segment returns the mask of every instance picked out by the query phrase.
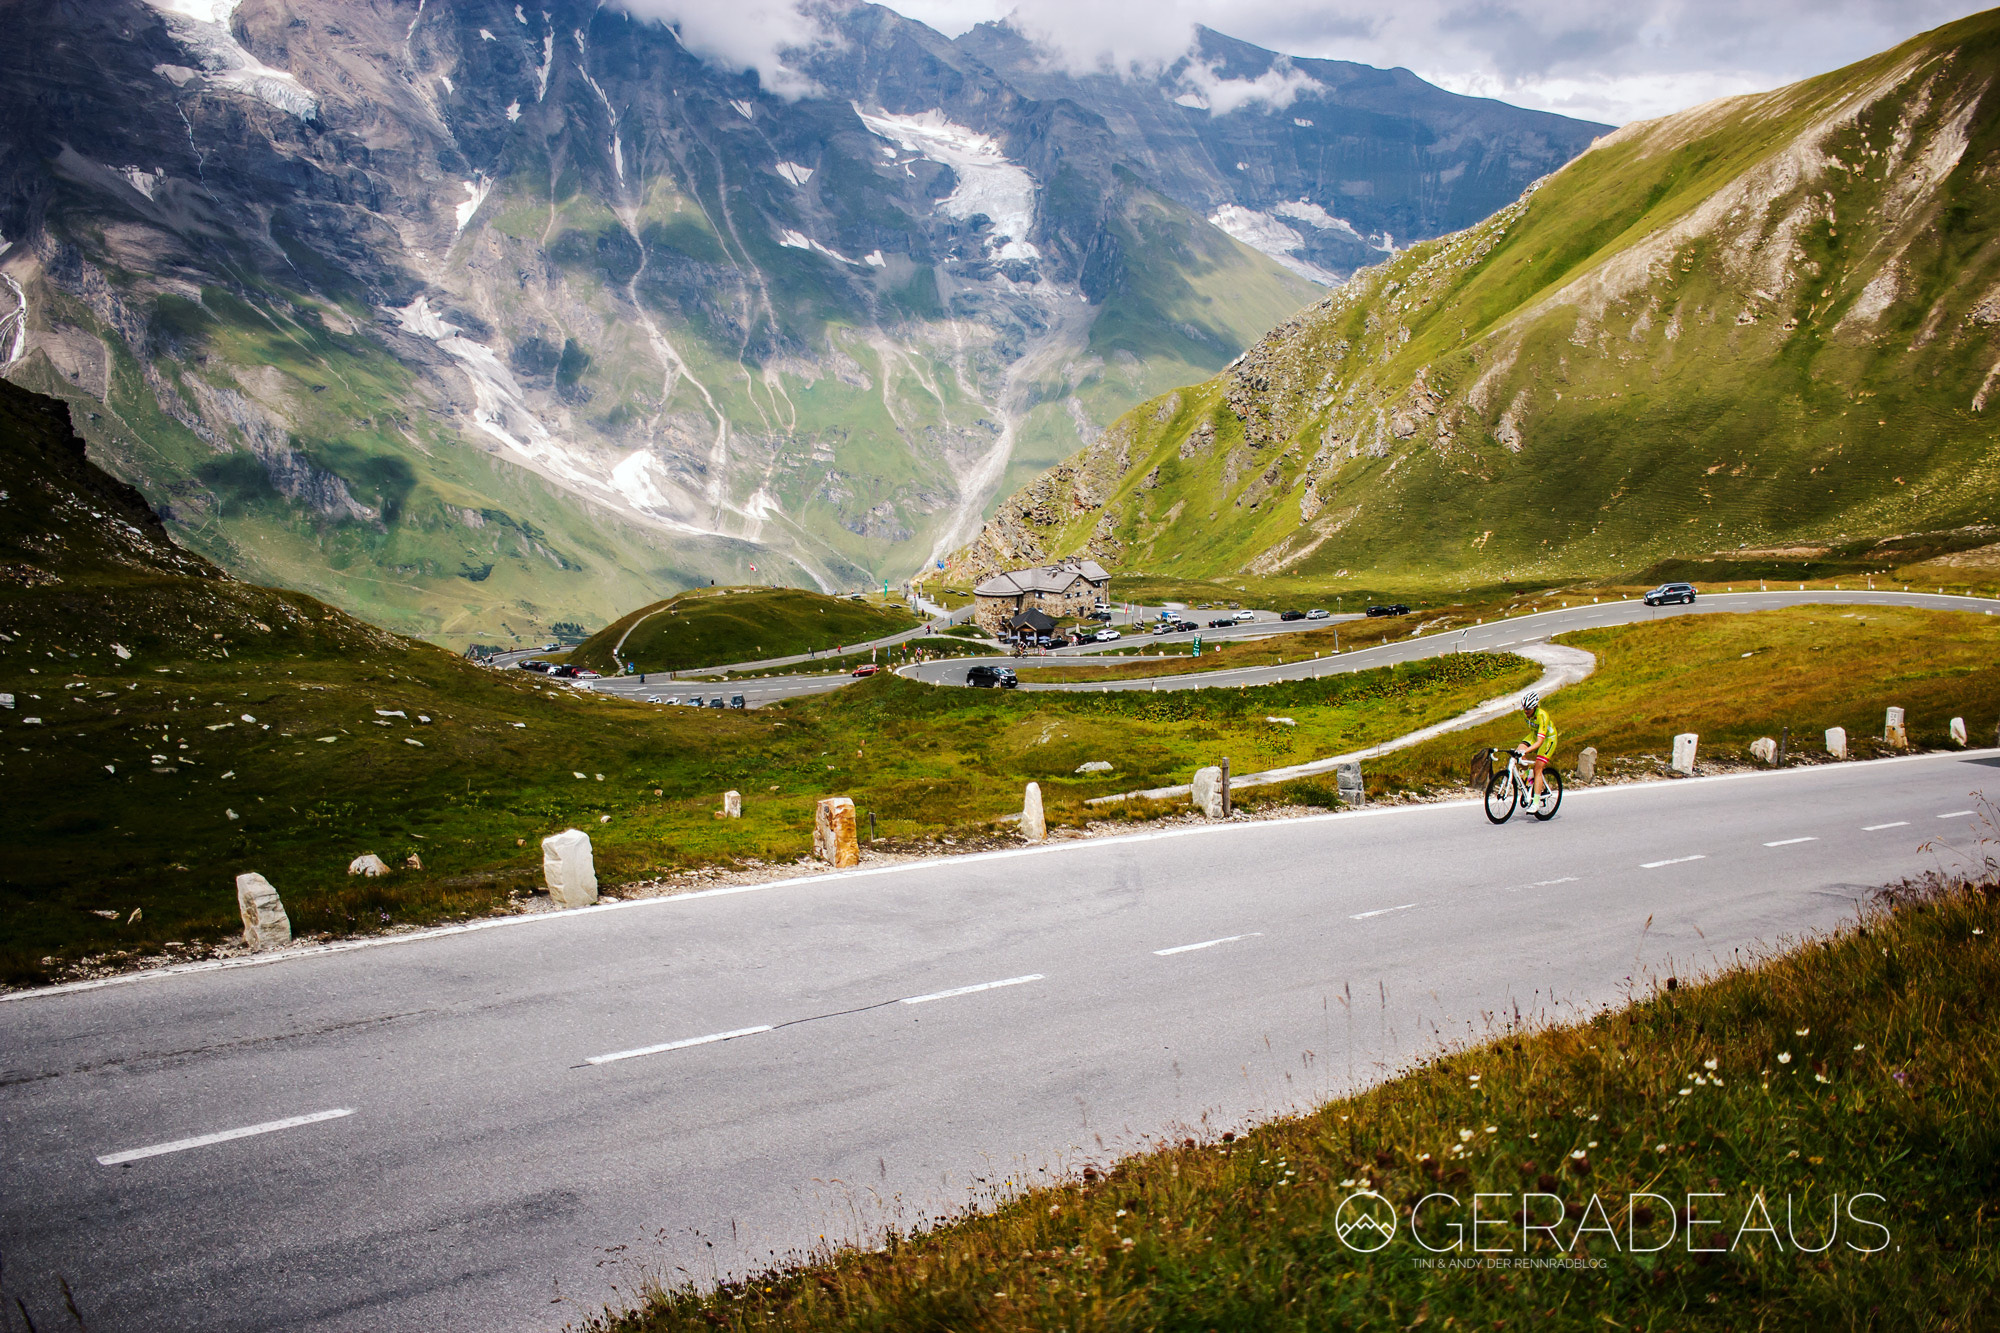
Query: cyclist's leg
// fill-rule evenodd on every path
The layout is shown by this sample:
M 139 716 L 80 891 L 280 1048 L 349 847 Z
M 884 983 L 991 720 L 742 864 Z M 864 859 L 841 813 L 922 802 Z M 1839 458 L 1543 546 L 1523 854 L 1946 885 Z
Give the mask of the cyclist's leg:
M 1534 795 L 1539 796 L 1545 793 L 1547 788 L 1544 770 L 1550 760 L 1548 756 L 1536 754 L 1533 758 L 1534 768 Z

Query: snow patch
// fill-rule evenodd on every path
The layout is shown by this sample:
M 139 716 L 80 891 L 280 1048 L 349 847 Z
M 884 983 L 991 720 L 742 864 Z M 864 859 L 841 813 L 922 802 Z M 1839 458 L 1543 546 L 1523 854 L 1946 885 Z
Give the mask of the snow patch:
M 1305 240 L 1299 233 L 1266 213 L 1231 204 L 1222 206 L 1209 216 L 1208 222 L 1238 241 L 1264 254 L 1292 272 L 1322 285 L 1337 285 L 1340 280 L 1337 275 L 1293 253 L 1305 246 Z
M 536 72 L 537 84 L 536 102 L 544 100 L 548 88 L 553 62 L 553 50 L 554 36 L 552 30 L 543 37 L 543 59 Z
M 521 5 L 517 4 L 514 7 L 514 13 L 517 20 L 521 25 L 526 26 L 528 22 Z
M 613 467 L 611 474 L 611 486 L 633 504 L 643 510 L 668 511 L 672 504 L 670 497 L 661 489 L 656 474 L 666 481 L 664 470 L 656 457 L 645 450 L 635 450 Z
M 746 119 L 754 119 L 754 108 L 752 104 L 744 100 L 731 99 L 729 103 L 738 113 Z
M 886 267 L 886 261 L 881 250 L 877 249 L 863 257 L 863 262 L 872 267 L 881 268 Z
M 1199 93 L 1189 91 L 1181 93 L 1172 99 L 1175 104 L 1190 109 L 1205 111 L 1209 110 L 1209 101 Z
M 16 301 L 15 309 L 0 318 L 0 360 L 0 367 L 11 365 L 20 359 L 25 351 L 28 315 L 28 304 L 22 288 L 11 275 L 0 271 L 0 281 Z M 0 241 L 0 254 L 11 247 L 11 242 Z
M 952 194 L 937 203 L 939 210 L 960 221 L 984 214 L 991 226 L 986 242 L 989 256 L 1003 260 L 1039 260 L 1039 250 L 1026 239 L 1032 232 L 1035 214 L 1035 180 L 1025 169 L 1008 160 L 996 140 L 949 121 L 936 109 L 915 115 L 866 112 L 857 103 L 853 110 L 870 131 L 906 150 L 950 168 L 958 180 Z
M 815 169 L 791 161 L 781 161 L 775 165 L 777 173 L 795 186 L 803 187 L 815 173 Z
M 439 78 L 445 89 L 448 96 L 456 92 L 453 82 L 448 76 L 440 74 Z
M 478 31 L 481 39 L 489 42 L 498 40 L 490 30 L 481 27 Z
M 165 171 L 157 170 L 150 171 L 135 166 L 118 169 L 120 174 L 138 191 L 151 201 L 154 197 L 156 188 L 165 178 Z
M 456 206 L 456 223 L 455 232 L 461 234 L 490 194 L 493 182 L 481 173 L 473 180 L 461 182 L 469 197 Z
M 520 104 L 518 99 L 511 102 L 506 109 L 505 115 L 510 122 L 518 121 L 521 116 Z
M 779 232 L 779 245 L 784 248 L 793 248 L 817 252 L 844 264 L 857 265 L 867 261 L 857 261 L 838 252 L 794 229 L 786 228 Z

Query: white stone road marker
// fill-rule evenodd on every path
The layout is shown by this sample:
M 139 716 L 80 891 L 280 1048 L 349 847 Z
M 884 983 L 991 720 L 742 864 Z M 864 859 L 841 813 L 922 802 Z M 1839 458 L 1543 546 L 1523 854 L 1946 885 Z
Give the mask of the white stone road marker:
M 337 1108 L 153 1145 L 99 1156 L 95 1159 L 102 1165 L 113 1166 L 143 1159 L 349 1116 L 355 1113 L 354 1108 Z

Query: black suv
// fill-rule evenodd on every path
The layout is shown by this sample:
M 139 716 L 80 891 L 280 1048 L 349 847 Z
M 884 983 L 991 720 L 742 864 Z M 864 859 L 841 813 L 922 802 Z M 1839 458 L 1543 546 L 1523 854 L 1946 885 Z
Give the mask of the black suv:
M 1392 617 L 1410 614 L 1411 608 L 1405 604 L 1391 604 L 1368 607 L 1366 614 L 1370 617 Z
M 967 669 L 966 683 L 969 687 L 1014 689 L 1018 687 L 1018 680 L 1013 670 L 1006 668 L 980 664 Z
M 1286 622 L 1290 622 L 1302 620 L 1306 618 L 1306 612 L 1295 610 L 1284 610 L 1280 616 L 1280 620 Z
M 1221 617 L 1208 622 L 1208 628 L 1224 628 L 1231 627 L 1237 623 L 1232 617 Z
M 1696 591 L 1692 584 L 1678 582 L 1663 584 L 1643 596 L 1644 605 L 1655 606 L 1680 603 L 1693 604 L 1696 599 Z

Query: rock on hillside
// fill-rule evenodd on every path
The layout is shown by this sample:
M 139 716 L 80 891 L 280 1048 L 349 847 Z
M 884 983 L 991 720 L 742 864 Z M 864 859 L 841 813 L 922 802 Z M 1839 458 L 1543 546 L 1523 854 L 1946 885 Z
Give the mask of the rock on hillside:
M 1883 564 L 1990 544 L 2000 485 L 1990 412 L 2000 409 L 2000 201 L 1996 195 L 2000 12 L 1959 21 L 1849 68 L 1762 95 L 1728 99 L 1622 129 L 1485 221 L 1366 270 L 1270 334 L 1213 380 L 1134 409 L 1097 445 L 1013 497 L 959 561 L 969 575 L 1019 552 L 1121 551 L 1128 567 L 1187 575 L 1436 571 L 1468 580 L 1629 573 L 1687 560 L 1716 573 L 1779 575 L 1832 551 Z

